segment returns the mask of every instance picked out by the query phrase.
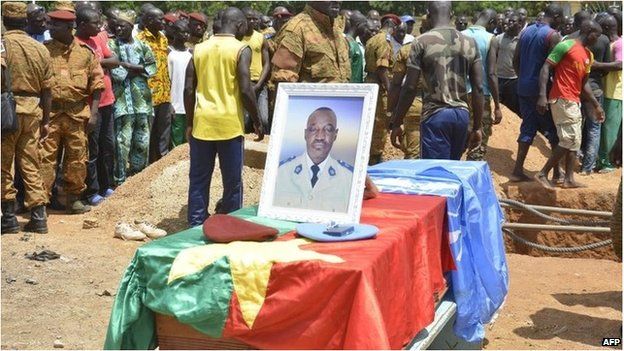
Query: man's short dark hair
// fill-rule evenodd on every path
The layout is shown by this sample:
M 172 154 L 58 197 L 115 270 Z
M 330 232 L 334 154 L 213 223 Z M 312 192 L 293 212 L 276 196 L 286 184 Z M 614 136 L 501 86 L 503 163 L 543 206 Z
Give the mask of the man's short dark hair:
M 89 22 L 91 19 L 99 17 L 99 13 L 91 7 L 87 6 L 81 6 L 76 12 L 76 25 L 80 24 L 84 22 Z

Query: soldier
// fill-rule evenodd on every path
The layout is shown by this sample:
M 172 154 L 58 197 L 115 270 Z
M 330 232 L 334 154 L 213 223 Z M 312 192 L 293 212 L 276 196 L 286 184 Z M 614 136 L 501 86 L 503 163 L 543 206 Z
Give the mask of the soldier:
M 306 152 L 297 156 L 292 156 L 280 162 L 276 184 L 274 206 L 291 207 L 315 210 L 337 212 L 347 212 L 353 174 L 353 167 L 347 163 L 333 158 L 330 153 L 338 134 L 336 113 L 328 107 L 321 107 L 312 112 L 308 118 L 304 136 L 306 144 Z
M 314 1 L 307 4 L 302 12 L 289 21 L 282 29 L 283 33 L 273 58 L 272 81 L 277 82 L 305 82 L 344 83 L 349 82 L 351 75 L 348 44 L 343 34 L 344 22 L 336 19 L 340 10 L 340 1 Z
M 452 5 L 449 0 L 428 3 L 428 12 L 432 27 L 430 31 L 416 38 L 412 44 L 407 66 L 406 78 L 401 90 L 397 106 L 393 112 L 390 126 L 392 145 L 400 149 L 400 139 L 403 135 L 403 119 L 417 93 L 417 88 L 422 72 L 425 83 L 425 93 L 423 101 L 421 128 L 421 153 L 423 159 L 446 159 L 459 160 L 465 148 L 469 124 L 469 116 L 467 103 L 463 99 L 467 93 L 466 82 L 468 75 L 473 88 L 472 95 L 472 105 L 474 112 L 474 119 L 469 141 L 471 148 L 481 143 L 481 117 L 483 113 L 482 74 L 481 59 L 473 39 L 462 34 L 450 25 Z
M 289 12 L 286 8 L 282 6 L 277 6 L 274 10 L 272 14 L 273 18 L 273 28 L 275 29 L 275 33 L 279 32 L 282 27 L 292 18 L 293 14 Z
M 378 84 L 379 88 L 371 146 L 370 150 L 369 165 L 373 165 L 381 162 L 387 134 L 387 126 L 388 122 L 386 113 L 387 107 L 387 95 L 390 85 L 390 70 L 393 65 L 393 57 L 389 31 L 396 25 L 400 24 L 400 20 L 396 15 L 388 16 L 384 16 L 384 28 L 366 43 L 365 55 L 366 69 L 367 74 L 365 82 Z
M 206 16 L 202 13 L 197 12 L 189 13 L 188 29 L 189 27 L 189 38 L 186 44 L 187 48 L 193 49 L 195 45 L 202 42 L 206 39 L 205 36 L 207 29 L 207 23 Z
M 404 122 L 404 133 L 400 143 L 400 149 L 403 151 L 405 159 L 420 159 L 420 124 L 422 105 L 422 80 L 418 83 L 416 96 L 406 115 Z M 392 77 L 389 96 L 388 94 L 388 112 L 391 113 L 397 104 L 401 88 L 407 68 L 407 63 L 411 49 L 411 45 L 407 44 L 402 46 L 395 60 L 392 70 Z
M 102 69 L 96 56 L 89 46 L 75 39 L 72 33 L 76 16 L 69 11 L 59 10 L 48 14 L 50 19 L 49 28 L 52 39 L 46 46 L 52 59 L 53 78 L 56 83 L 52 90 L 52 107 L 49 136 L 42 145 L 42 172 L 46 193 L 49 194 L 54 181 L 59 147 L 64 145 L 63 177 L 68 198 L 67 213 L 83 213 L 89 211 L 90 207 L 82 203 L 79 198 L 86 187 L 85 182 L 87 174 L 87 136 L 85 128 L 89 131 L 93 130 L 97 124 L 98 108 L 101 92 L 104 87 Z M 92 99 L 90 108 L 88 102 L 89 95 Z
M 24 31 L 26 24 L 26 3 L 4 2 L 2 6 L 3 23 L 7 30 L 4 34 L 4 41 L 6 60 L 11 78 L 11 90 L 15 96 L 18 121 L 18 131 L 2 134 L 1 158 L 2 220 L 2 234 L 19 232 L 19 227 L 15 214 L 15 205 L 16 191 L 13 185 L 13 177 L 11 170 L 14 160 L 22 175 L 25 188 L 25 203 L 31 210 L 31 218 L 23 230 L 41 233 L 48 233 L 45 206 L 47 199 L 41 176 L 41 164 L 38 146 L 39 141 L 47 137 L 51 99 L 51 88 L 53 84 L 51 61 L 49 53 L 44 46 L 33 39 Z

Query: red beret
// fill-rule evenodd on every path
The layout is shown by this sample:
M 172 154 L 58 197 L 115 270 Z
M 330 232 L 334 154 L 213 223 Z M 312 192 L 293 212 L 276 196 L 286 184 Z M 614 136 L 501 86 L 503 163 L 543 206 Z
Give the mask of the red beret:
M 69 11 L 65 10 L 56 10 L 58 11 L 53 11 L 48 13 L 49 18 L 57 20 L 66 21 L 75 21 L 76 18 L 75 14 Z
M 189 17 L 202 23 L 207 24 L 206 18 L 205 17 L 202 13 L 194 12 L 189 14 Z
M 381 21 L 382 25 L 387 19 L 391 20 L 394 24 L 398 26 L 399 25 L 402 23 L 401 18 L 394 14 L 387 14 L 383 16 L 382 15 Z
M 185 12 L 181 10 L 178 11 L 178 16 L 182 18 L 189 18 L 189 14 L 188 14 Z
M 170 23 L 174 23 L 178 20 L 178 16 L 172 13 L 169 13 L 165 14 L 164 17 L 163 17 L 165 21 Z

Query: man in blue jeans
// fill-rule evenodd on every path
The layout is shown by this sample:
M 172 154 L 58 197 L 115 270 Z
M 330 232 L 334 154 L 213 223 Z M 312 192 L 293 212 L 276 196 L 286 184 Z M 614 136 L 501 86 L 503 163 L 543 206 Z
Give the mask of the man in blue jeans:
M 558 143 L 557 132 L 549 110 L 543 115 L 538 112 L 536 107 L 539 93 L 539 74 L 549 53 L 555 45 L 561 41 L 561 37 L 555 28 L 559 28 L 563 18 L 562 8 L 556 4 L 549 4 L 542 20 L 527 27 L 521 34 L 514 56 L 514 68 L 518 76 L 517 86 L 520 112 L 522 119 L 518 141 L 518 151 L 514 169 L 509 179 L 513 182 L 533 181 L 524 172 L 524 163 L 530 147 L 539 130 L 549 141 L 553 151 Z M 556 182 L 562 181 L 560 167 L 556 166 L 553 171 L 553 177 Z
M 444 159 L 459 160 L 463 154 L 468 136 L 469 120 L 468 104 L 461 99 L 467 94 L 467 79 L 468 75 L 473 89 L 471 95 L 474 120 L 469 139 L 470 149 L 479 146 L 482 138 L 481 121 L 483 114 L 483 69 L 479 52 L 474 39 L 463 34 L 451 26 L 451 2 L 447 1 L 429 2 L 428 9 L 432 29 L 414 40 L 408 61 L 405 82 L 400 92 L 399 101 L 392 114 L 390 129 L 392 145 L 400 149 L 400 141 L 403 134 L 402 122 L 416 95 L 416 88 L 422 72 L 425 84 L 421 122 L 421 153 L 423 159 Z
M 243 12 L 231 6 L 222 15 L 220 31 L 208 40 L 195 46 L 193 57 L 187 66 L 184 95 L 185 110 L 187 114 L 187 136 L 190 146 L 190 159 L 188 209 L 188 222 L 191 227 L 201 225 L 208 217 L 208 205 L 210 185 L 216 157 L 218 154 L 223 183 L 223 194 L 219 209 L 220 213 L 229 213 L 242 207 L 242 176 L 243 158 L 244 110 L 248 111 L 252 119 L 254 128 L 259 140 L 264 137 L 262 125 L 259 119 L 255 93 L 250 78 L 250 65 L 252 52 L 248 45 L 240 41 L 247 29 L 247 21 Z

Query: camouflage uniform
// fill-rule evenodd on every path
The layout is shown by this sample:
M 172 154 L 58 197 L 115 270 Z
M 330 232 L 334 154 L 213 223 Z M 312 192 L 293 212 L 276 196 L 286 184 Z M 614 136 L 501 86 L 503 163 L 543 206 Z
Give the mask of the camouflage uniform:
M 403 121 L 404 125 L 404 135 L 401 144 L 405 159 L 420 159 L 420 124 L 422 105 L 422 78 L 419 82 L 417 90 L 417 95 L 409 109 Z M 410 44 L 402 46 L 396 58 L 392 71 L 393 75 L 405 75 L 407 67 L 406 66 L 411 48 Z
M 366 44 L 365 52 L 366 72 L 366 82 L 380 84 L 376 72 L 380 67 L 384 67 L 388 68 L 388 78 L 391 79 L 391 69 L 393 65 L 392 48 L 388 38 L 388 34 L 384 31 L 381 32 L 370 38 Z M 388 119 L 386 115 L 387 109 L 387 92 L 380 86 L 378 94 L 377 104 L 371 144 L 369 164 L 375 164 L 380 162 L 387 138 L 387 133 Z
M 26 32 L 19 30 L 9 30 L 4 35 L 4 41 L 7 51 L 7 62 L 11 77 L 11 89 L 15 95 L 17 116 L 19 121 L 18 130 L 12 133 L 3 133 L 1 153 L 2 165 L 2 201 L 14 201 L 16 197 L 16 191 L 13 185 L 12 167 L 14 159 L 19 167 L 24 182 L 25 192 L 25 205 L 30 208 L 46 204 L 47 196 L 44 190 L 41 174 L 41 162 L 38 144 L 42 111 L 39 105 L 41 91 L 52 87 L 53 83 L 50 54 L 44 46 L 30 37 Z
M 335 83 L 346 83 L 350 81 L 351 74 L 348 43 L 343 34 L 344 28 L 344 18 L 340 17 L 333 21 L 333 26 L 329 17 L 307 5 L 302 12 L 292 18 L 280 31 L 282 36 L 277 44 L 277 48 L 272 60 L 272 82 L 312 82 Z
M 473 39 L 460 33 L 455 28 L 449 26 L 435 28 L 417 37 L 413 42 L 407 63 L 408 68 L 419 70 L 425 82 L 425 90 L 421 118 L 421 153 L 423 158 L 453 159 L 459 160 L 464 150 L 467 137 L 469 119 L 468 106 L 466 102 L 467 92 L 467 77 L 472 65 L 481 63 L 481 58 Z
M 52 90 L 52 108 L 49 135 L 42 146 L 42 174 L 46 193 L 49 194 L 54 183 L 58 149 L 62 145 L 65 151 L 63 165 L 63 178 L 65 182 L 65 191 L 72 196 L 80 195 L 85 188 L 87 153 L 87 138 L 85 130 L 86 123 L 91 114 L 88 97 L 96 91 L 104 89 L 103 72 L 98 60 L 93 51 L 87 45 L 75 40 L 68 46 L 56 40 L 52 40 L 44 45 L 49 50 L 52 61 L 53 78 L 56 83 Z

